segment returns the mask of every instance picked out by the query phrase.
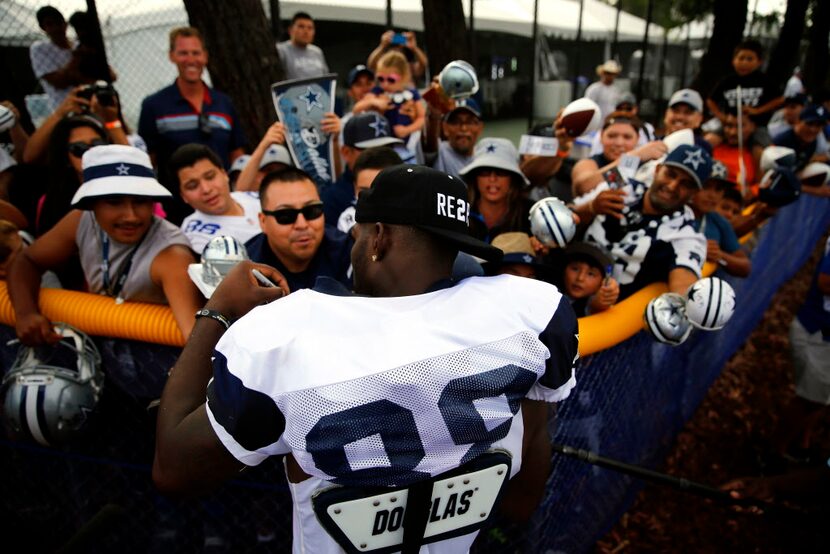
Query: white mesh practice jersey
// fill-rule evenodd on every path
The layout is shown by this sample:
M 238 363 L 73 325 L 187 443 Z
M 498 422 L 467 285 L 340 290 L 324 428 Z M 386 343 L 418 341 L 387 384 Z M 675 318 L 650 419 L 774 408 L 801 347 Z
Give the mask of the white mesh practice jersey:
M 214 356 L 214 377 L 208 387 L 208 416 L 215 432 L 232 455 L 245 464 L 256 465 L 268 456 L 291 453 L 316 485 L 336 483 L 348 486 L 404 486 L 451 470 L 496 446 L 512 453 L 514 475 L 521 466 L 522 427 L 520 405 L 523 398 L 555 402 L 565 398 L 575 383 L 572 365 L 577 354 L 577 322 L 572 309 L 555 287 L 538 281 L 509 276 L 469 278 L 454 286 L 415 296 L 387 298 L 330 295 L 303 289 L 267 306 L 259 307 L 233 325 L 218 343 Z M 295 506 L 295 543 L 318 544 L 311 551 L 340 551 L 317 523 L 309 506 Z M 303 495 L 295 493 L 295 503 L 305 503 L 310 496 L 306 482 Z

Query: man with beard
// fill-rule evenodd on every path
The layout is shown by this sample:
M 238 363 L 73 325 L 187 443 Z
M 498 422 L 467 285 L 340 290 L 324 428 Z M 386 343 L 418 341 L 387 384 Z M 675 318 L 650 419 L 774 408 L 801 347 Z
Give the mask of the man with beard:
M 430 108 L 424 148 L 427 164 L 438 170 L 454 176 L 459 176 L 460 170 L 472 162 L 474 148 L 483 130 L 484 126 L 479 107 L 473 99 L 456 100 L 456 106 L 442 118 L 440 114 Z M 439 133 L 443 134 L 444 140 L 439 139 Z
M 695 230 L 695 215 L 688 203 L 710 175 L 712 164 L 710 155 L 700 146 L 681 145 L 669 153 L 662 163 L 656 166 L 652 184 L 649 188 L 642 182 L 630 180 L 620 188 L 612 190 L 608 183 L 603 183 L 589 193 L 575 200 L 575 210 L 582 221 L 590 223 L 585 235 L 585 240 L 596 242 L 610 251 L 615 260 L 613 276 L 620 284 L 620 299 L 625 298 L 649 283 L 666 280 L 671 292 L 684 293 L 700 276 L 707 249 L 706 238 Z

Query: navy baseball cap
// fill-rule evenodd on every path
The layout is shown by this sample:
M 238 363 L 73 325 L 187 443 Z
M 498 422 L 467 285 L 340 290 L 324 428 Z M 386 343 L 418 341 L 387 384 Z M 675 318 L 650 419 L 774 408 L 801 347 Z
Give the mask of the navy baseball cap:
M 343 145 L 363 149 L 380 146 L 387 146 L 404 143 L 401 139 L 391 136 L 391 130 L 388 121 L 384 116 L 372 111 L 352 115 L 343 127 Z
M 816 122 L 821 123 L 826 123 L 828 120 L 828 112 L 822 105 L 814 104 L 809 104 L 799 113 L 799 119 L 805 122 L 812 123 Z
M 697 145 L 682 144 L 667 154 L 662 164 L 682 169 L 692 176 L 698 187 L 702 188 L 704 182 L 709 178 L 712 168 L 712 159 L 706 150 Z
M 470 213 L 470 205 L 467 199 L 467 187 L 461 179 L 424 166 L 399 165 L 383 169 L 373 181 L 371 188 L 360 193 L 356 206 L 355 219 L 356 223 L 383 223 L 414 226 L 438 236 L 462 251 L 489 261 L 499 261 L 502 257 L 501 250 L 469 235 L 468 224 Z
M 367 66 L 362 64 L 358 64 L 349 71 L 347 75 L 346 82 L 347 88 L 352 86 L 357 78 L 359 76 L 364 74 L 370 77 L 370 79 L 374 80 L 374 74 Z
M 462 111 L 466 111 L 481 119 L 481 110 L 476 101 L 472 98 L 462 98 L 460 99 L 456 99 L 455 108 L 446 114 L 445 119 L 450 119 L 453 115 Z

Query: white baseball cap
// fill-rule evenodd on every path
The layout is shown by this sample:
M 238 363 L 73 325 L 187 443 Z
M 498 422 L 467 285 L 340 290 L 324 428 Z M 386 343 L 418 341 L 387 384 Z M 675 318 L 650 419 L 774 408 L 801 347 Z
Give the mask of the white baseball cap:
M 690 106 L 695 110 L 699 112 L 703 112 L 703 100 L 700 94 L 696 91 L 692 89 L 682 89 L 673 93 L 669 101 L 669 107 L 672 107 L 677 104 L 684 103 Z
M 278 144 L 271 144 L 264 153 L 258 169 L 262 169 L 266 166 L 272 163 L 281 163 L 290 166 L 294 166 L 289 151 L 285 146 Z

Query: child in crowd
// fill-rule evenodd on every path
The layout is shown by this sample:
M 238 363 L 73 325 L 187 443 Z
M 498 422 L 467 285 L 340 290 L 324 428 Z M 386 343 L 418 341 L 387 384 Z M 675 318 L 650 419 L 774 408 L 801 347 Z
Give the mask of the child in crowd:
M 762 146 L 769 145 L 769 135 L 766 131 L 766 126 L 774 111 L 782 105 L 784 100 L 777 87 L 761 69 L 764 54 L 762 45 L 754 40 L 746 40 L 737 45 L 733 53 L 732 64 L 734 72 L 727 76 L 718 83 L 706 103 L 712 114 L 723 122 L 729 114 L 737 113 L 738 102 L 737 91 L 740 86 L 742 112 L 751 117 L 758 128 L 756 135 L 762 134 L 766 137 L 757 136 L 753 138 Z
M 561 283 L 557 283 L 563 293 L 570 301 L 578 317 L 600 312 L 606 310 L 615 304 L 619 296 L 619 284 L 609 275 L 614 264 L 613 259 L 607 251 L 599 246 L 590 242 L 573 242 L 564 250 L 565 264 L 561 279 Z
M 743 206 L 743 200 L 740 191 L 733 187 L 725 190 L 722 198 L 716 209 L 717 212 L 733 226 L 737 218 L 742 214 Z
M 726 168 L 722 163 L 715 161 L 712 172 L 713 176 L 704 182 L 703 187 L 692 198 L 690 203 L 695 215 L 698 232 L 704 234 L 707 240 L 707 261 L 717 264 L 726 272 L 737 277 L 747 277 L 751 270 L 751 262 L 745 253 L 740 248 L 740 244 L 731 223 L 717 212 L 727 190 L 736 190 L 736 183 L 726 179 Z
M 523 232 L 506 232 L 498 235 L 492 240 L 492 245 L 502 250 L 505 254 L 500 262 L 489 262 L 484 264 L 485 274 L 490 275 L 502 275 L 506 274 L 533 279 L 542 277 L 544 266 L 539 261 L 530 240 L 530 236 Z
M 395 51 L 391 51 L 381 57 L 378 63 L 375 77 L 378 84 L 355 106 L 355 113 L 372 109 L 382 112 L 389 122 L 395 136 L 406 141 L 410 135 L 423 129 L 425 122 L 425 109 L 418 90 L 414 88 L 407 88 L 407 83 L 411 80 L 409 63 L 401 53 Z

